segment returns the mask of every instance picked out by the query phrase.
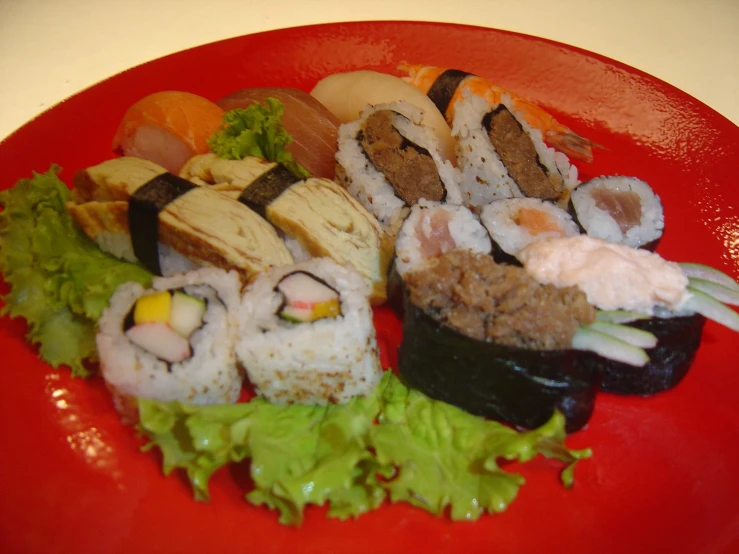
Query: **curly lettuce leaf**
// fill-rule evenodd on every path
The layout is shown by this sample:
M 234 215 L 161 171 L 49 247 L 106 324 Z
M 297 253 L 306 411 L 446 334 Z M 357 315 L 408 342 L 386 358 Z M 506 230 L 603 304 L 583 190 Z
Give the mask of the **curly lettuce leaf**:
M 354 518 L 379 506 L 386 499 L 408 502 L 440 516 L 448 512 L 454 520 L 475 520 L 485 513 L 502 512 L 515 497 L 524 480 L 521 475 L 505 471 L 498 463 L 501 459 L 525 462 L 539 454 L 556 458 L 570 465 L 564 470 L 570 477 L 575 460 L 591 455 L 589 451 L 571 451 L 565 447 L 564 417 L 557 414 L 541 428 L 523 434 L 500 424 L 479 418 L 405 387 L 389 370 L 374 393 L 369 398 L 356 398 L 344 405 L 276 407 L 259 398 L 242 405 L 201 407 L 139 400 L 140 429 L 150 440 L 145 448 L 161 448 L 165 474 L 181 467 L 188 474 L 196 499 L 208 499 L 207 481 L 214 472 L 228 464 L 251 458 L 250 472 L 254 488 L 246 494 L 247 501 L 279 511 L 281 523 L 300 525 L 306 505 L 329 505 L 328 517 Z
M 247 156 L 258 156 L 283 165 L 297 176 L 304 178 L 310 177 L 310 173 L 296 162 L 291 153 L 286 150 L 287 145 L 292 142 L 292 138 L 281 123 L 285 111 L 282 103 L 274 98 L 266 98 L 264 103 L 256 102 L 246 109 L 237 108 L 224 114 L 222 128 L 209 138 L 208 143 L 212 151 L 221 158 L 230 159 L 241 159 Z
M 27 340 L 39 346 L 39 355 L 54 367 L 67 364 L 75 376 L 86 376 L 89 372 L 84 364 L 84 360 L 96 360 L 94 332 L 96 323 L 114 290 L 123 282 L 136 281 L 146 286 L 151 282 L 152 275 L 140 266 L 118 260 L 104 253 L 78 229 L 65 207 L 65 202 L 71 198 L 71 192 L 57 176 L 61 169 L 54 165 L 44 174 L 35 173 L 31 179 L 22 179 L 13 188 L 0 192 L 0 272 L 11 290 L 3 299 L 2 314 L 24 318 L 28 324 Z

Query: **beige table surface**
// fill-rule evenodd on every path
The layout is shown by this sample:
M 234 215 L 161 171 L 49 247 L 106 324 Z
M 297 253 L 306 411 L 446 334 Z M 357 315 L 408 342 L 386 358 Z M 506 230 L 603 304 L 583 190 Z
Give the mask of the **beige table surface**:
M 377 0 L 371 1 L 339 0 L 0 0 L 0 140 L 41 112 L 74 93 L 127 68 L 176 51 L 225 38 L 277 28 L 326 22 L 388 19 L 438 21 L 479 25 L 525 33 L 574 45 L 622 61 L 679 87 L 739 125 L 739 0 L 457 0 Z

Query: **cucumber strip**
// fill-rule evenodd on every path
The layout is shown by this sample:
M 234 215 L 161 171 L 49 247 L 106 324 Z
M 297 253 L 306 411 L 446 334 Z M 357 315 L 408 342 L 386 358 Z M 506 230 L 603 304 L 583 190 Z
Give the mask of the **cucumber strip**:
M 703 292 L 721 302 L 732 305 L 739 306 L 739 291 L 730 288 L 705 279 L 691 277 L 689 280 L 689 286 L 693 289 Z
M 588 326 L 588 328 L 598 332 L 615 338 L 637 347 L 644 348 L 654 348 L 657 344 L 657 337 L 653 334 L 647 331 L 614 323 L 600 322 L 597 321 Z
M 651 316 L 636 312 L 623 310 L 598 310 L 596 313 L 596 321 L 617 324 L 627 323 L 633 321 L 647 319 Z
M 705 265 L 693 263 L 678 263 L 684 275 L 690 278 L 698 278 L 713 282 L 739 292 L 739 284 L 733 278 L 717 269 Z
M 688 286 L 688 291 L 692 294 L 683 307 L 698 313 L 709 319 L 727 327 L 734 331 L 739 331 L 739 314 L 716 299 L 701 291 Z
M 612 360 L 625 363 L 632 366 L 643 367 L 649 361 L 649 357 L 643 349 L 627 343 L 612 336 L 604 334 L 587 327 L 580 327 L 573 339 L 572 348 L 579 350 L 591 351 L 601 356 Z

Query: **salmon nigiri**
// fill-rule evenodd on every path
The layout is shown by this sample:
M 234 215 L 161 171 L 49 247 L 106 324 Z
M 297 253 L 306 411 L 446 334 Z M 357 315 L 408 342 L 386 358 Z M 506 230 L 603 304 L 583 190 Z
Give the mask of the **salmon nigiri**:
M 339 119 L 315 98 L 300 89 L 288 88 L 249 88 L 238 91 L 218 100 L 217 104 L 226 111 L 238 108 L 244 109 L 256 102 L 262 102 L 267 98 L 275 98 L 281 102 L 285 109 L 281 122 L 288 134 L 292 137 L 292 141 L 285 148 L 302 167 L 315 176 L 330 179 L 334 178 L 336 161 L 335 156 L 337 149 Z
M 172 173 L 177 173 L 188 159 L 197 154 L 207 153 L 209 149 L 207 139 L 220 128 L 224 112 L 220 107 L 211 101 L 192 93 L 176 91 L 163 91 L 146 96 L 131 106 L 124 115 L 113 140 L 113 149 L 119 154 L 147 159 L 164 167 Z

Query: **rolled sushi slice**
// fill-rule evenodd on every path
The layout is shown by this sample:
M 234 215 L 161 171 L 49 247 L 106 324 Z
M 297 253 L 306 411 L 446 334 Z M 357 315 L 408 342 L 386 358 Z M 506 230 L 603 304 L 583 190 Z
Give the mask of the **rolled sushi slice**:
M 209 154 L 193 158 L 183 169 L 183 176 L 232 197 L 262 216 L 296 244 L 300 248 L 291 248 L 296 261 L 303 257 L 303 252 L 313 257 L 328 257 L 340 264 L 351 266 L 363 276 L 370 287 L 372 304 L 380 304 L 387 299 L 386 283 L 391 254 L 391 247 L 378 221 L 341 186 L 330 180 L 318 178 L 301 179 L 281 165 L 268 162 L 256 157 L 247 157 L 240 160 L 225 160 Z
M 570 210 L 585 233 L 593 237 L 632 247 L 641 247 L 654 250 L 663 233 L 664 225 L 664 213 L 661 201 L 648 184 L 638 178 L 617 176 L 596 178 L 581 184 L 571 193 Z
M 538 240 L 579 235 L 580 231 L 578 226 L 566 211 L 553 203 L 533 198 L 514 198 L 497 200 L 485 206 L 482 210 L 480 219 L 489 233 L 493 243 L 493 257 L 499 262 L 518 264 L 516 256 L 521 249 Z
M 196 404 L 234 403 L 239 397 L 244 374 L 238 369 L 234 348 L 235 338 L 235 316 L 240 304 L 241 281 L 235 271 L 228 272 L 215 268 L 203 268 L 169 278 L 155 278 L 151 289 L 145 289 L 136 283 L 126 283 L 115 292 L 99 321 L 96 339 L 102 377 L 111 391 L 117 408 L 127 420 L 136 420 L 134 398 L 144 398 L 161 401 L 179 401 Z
M 365 108 L 359 120 L 341 125 L 339 132 L 339 149 L 336 155 L 337 165 L 337 177 L 352 195 L 360 201 L 382 224 L 386 230 L 396 231 L 400 221 L 405 215 L 404 209 L 415 204 L 421 199 L 458 204 L 462 201 L 458 184 L 458 173 L 451 163 L 440 158 L 438 140 L 431 130 L 424 126 L 424 111 L 404 101 Z
M 341 404 L 354 397 L 369 395 L 378 384 L 382 374 L 366 283 L 355 270 L 342 266 L 327 258 L 317 258 L 303 262 L 271 270 L 259 276 L 244 293 L 238 317 L 238 337 L 236 352 L 257 394 L 276 404 Z
M 734 330 L 739 330 L 739 315 L 719 301 L 691 288 L 689 280 L 678 264 L 664 260 L 653 252 L 611 243 L 585 235 L 570 238 L 548 239 L 534 243 L 520 252 L 519 257 L 528 273 L 540 282 L 560 286 L 575 286 L 586 294 L 589 302 L 601 310 L 614 311 L 611 319 L 654 334 L 657 338 L 657 346 L 646 350 L 650 361 L 642 368 L 636 368 L 597 356 L 590 357 L 588 365 L 603 374 L 602 390 L 624 394 L 649 395 L 672 388 L 683 379 L 694 359 L 700 344 L 705 319 L 709 318 Z
M 277 235 L 273 227 L 251 209 L 227 196 L 192 183 L 168 172 L 164 168 L 144 159 L 125 157 L 107 161 L 76 173 L 73 200 L 67 203 L 67 209 L 86 234 L 103 250 L 128 261 L 140 261 L 156 275 L 171 275 L 202 266 L 213 266 L 237 270 L 246 280 L 272 266 L 292 263 L 293 259 L 285 244 Z
M 585 295 L 573 287 L 565 289 L 540 285 L 521 268 L 497 263 L 489 256 L 458 250 L 438 257 L 420 270 L 405 275 L 405 315 L 403 323 L 403 337 L 398 359 L 400 375 L 407 384 L 434 398 L 453 404 L 472 413 L 495 419 L 522 428 L 534 428 L 550 418 L 555 409 L 565 416 L 568 433 L 583 428 L 593 411 L 598 375 L 593 369 L 579 364 L 577 360 L 582 354 L 572 348 L 573 339 L 581 327 L 595 321 L 595 309 L 587 303 Z
M 530 197 L 566 203 L 570 192 L 578 184 L 577 170 L 562 153 L 546 146 L 539 131 L 531 127 L 512 105 L 508 96 L 503 94 L 501 103 L 492 109 L 483 98 L 465 91 L 462 100 L 457 103 L 452 128 L 452 134 L 456 141 L 458 166 L 462 174 L 460 186 L 465 204 L 478 210 L 495 199 L 516 197 Z

